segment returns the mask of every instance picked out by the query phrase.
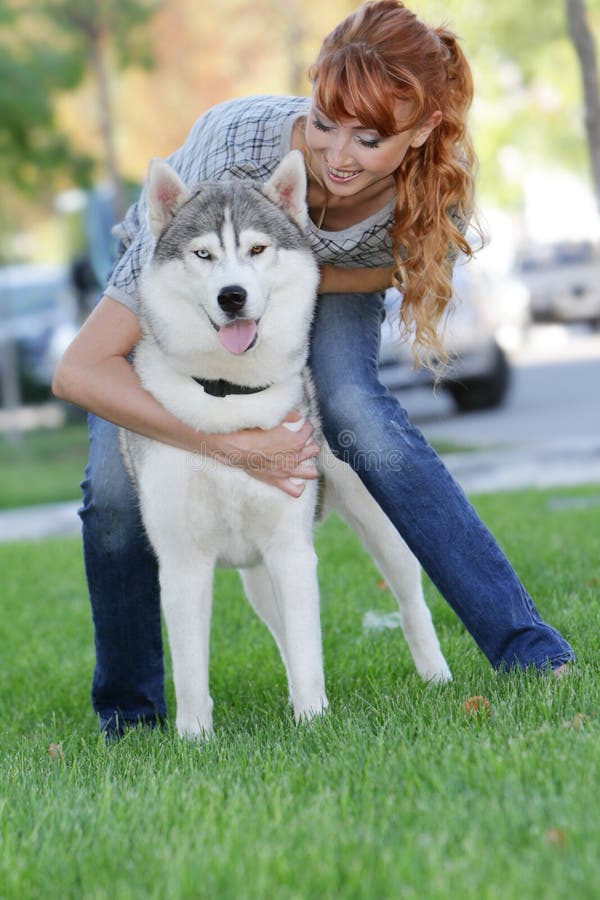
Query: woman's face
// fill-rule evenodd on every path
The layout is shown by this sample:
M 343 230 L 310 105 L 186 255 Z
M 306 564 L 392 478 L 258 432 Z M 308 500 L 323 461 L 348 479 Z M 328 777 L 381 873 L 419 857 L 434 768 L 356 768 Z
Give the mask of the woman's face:
M 379 182 L 390 178 L 401 163 L 410 147 L 420 147 L 441 119 L 441 112 L 434 113 L 426 124 L 386 137 L 363 125 L 355 118 L 333 123 L 313 102 L 306 124 L 306 143 L 317 166 L 319 175 L 330 194 L 341 197 L 350 197 Z M 407 121 L 406 104 L 398 103 L 396 120 L 402 129 L 402 120 Z

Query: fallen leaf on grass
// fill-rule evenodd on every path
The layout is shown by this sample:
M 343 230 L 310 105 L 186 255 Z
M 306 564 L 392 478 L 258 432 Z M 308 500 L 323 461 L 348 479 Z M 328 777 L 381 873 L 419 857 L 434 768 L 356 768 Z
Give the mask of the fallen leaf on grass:
M 565 720 L 563 723 L 564 727 L 569 728 L 573 728 L 578 730 L 584 727 L 590 720 L 590 716 L 587 715 L 579 711 L 571 720 Z
M 467 714 L 472 716 L 481 715 L 489 718 L 492 714 L 491 707 L 489 700 L 483 696 L 478 695 L 469 698 L 465 701 L 464 708 Z
M 377 582 L 377 587 L 382 590 L 389 590 L 389 586 L 386 581 L 382 579 Z
M 558 828 L 551 828 L 546 833 L 546 840 L 552 845 L 559 847 L 565 847 L 568 839 L 565 830 Z
M 48 751 L 50 758 L 54 760 L 64 760 L 65 756 L 63 748 L 61 743 L 51 743 L 49 746 Z

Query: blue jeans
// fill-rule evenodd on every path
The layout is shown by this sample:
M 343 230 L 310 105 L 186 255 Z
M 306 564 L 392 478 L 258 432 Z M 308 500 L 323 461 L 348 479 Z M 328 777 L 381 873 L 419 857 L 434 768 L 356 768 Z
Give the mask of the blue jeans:
M 157 563 L 141 522 L 135 491 L 122 462 L 119 449 L 119 432 L 117 426 L 91 414 L 88 418 L 90 441 L 90 456 L 83 483 L 83 505 L 79 512 L 82 522 L 84 557 L 95 632 L 96 663 L 92 686 L 92 704 L 99 716 L 102 729 L 110 733 L 121 732 L 126 725 L 142 721 L 154 725 L 166 716 L 160 605 Z
M 321 295 L 311 341 L 311 365 L 321 409 L 324 432 L 332 451 L 351 464 L 494 667 L 556 667 L 575 657 L 570 646 L 556 630 L 544 622 L 500 547 L 476 513 L 472 505 L 395 398 L 378 380 L 379 329 L 384 315 L 382 294 Z M 141 720 L 152 722 L 165 716 L 164 689 L 157 566 L 141 525 L 134 493 L 120 460 L 116 426 L 90 415 L 91 453 L 85 481 L 82 511 L 85 559 L 95 626 L 97 661 L 91 697 L 104 729 Z

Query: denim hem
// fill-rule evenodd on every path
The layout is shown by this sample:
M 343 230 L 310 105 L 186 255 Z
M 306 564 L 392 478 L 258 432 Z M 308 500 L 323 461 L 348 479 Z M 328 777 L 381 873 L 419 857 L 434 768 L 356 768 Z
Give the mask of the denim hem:
M 576 661 L 576 655 L 570 648 L 557 656 L 551 657 L 546 656 L 532 659 L 524 663 L 517 659 L 513 660 L 510 664 L 503 659 L 496 668 L 501 672 L 509 673 L 516 670 L 537 670 L 542 673 L 546 673 L 554 670 L 567 663 Z
M 574 652 L 565 652 L 560 656 L 548 661 L 551 669 L 554 670 L 558 668 L 566 663 L 576 661 L 576 656 Z
M 113 713 L 107 716 L 99 714 L 101 733 L 105 735 L 108 741 L 122 738 L 129 731 L 136 728 L 146 728 L 154 730 L 165 725 L 167 720 L 167 716 L 162 714 L 150 715 L 142 715 L 132 718 L 127 718 L 117 713 Z

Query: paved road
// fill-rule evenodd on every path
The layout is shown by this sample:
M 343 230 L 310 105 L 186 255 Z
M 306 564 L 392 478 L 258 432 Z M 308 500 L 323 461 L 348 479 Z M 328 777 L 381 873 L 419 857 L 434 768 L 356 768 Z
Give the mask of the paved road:
M 513 353 L 514 381 L 508 401 L 501 410 L 463 415 L 455 414 L 451 401 L 443 392 L 433 398 L 430 391 L 408 391 L 402 398 L 412 417 L 430 440 L 447 441 L 477 449 L 473 452 L 445 455 L 445 461 L 465 490 L 474 493 L 532 486 L 545 487 L 586 483 L 600 484 L 600 336 L 552 326 L 534 329 L 527 344 Z M 80 529 L 76 503 L 68 503 L 0 513 L 0 541 L 38 539 L 51 535 L 77 535 Z
M 538 326 L 531 331 L 528 341 L 512 353 L 513 369 L 512 387 L 506 405 L 498 410 L 462 415 L 455 412 L 451 399 L 442 391 L 436 397 L 421 390 L 403 398 L 412 418 L 431 441 L 449 441 L 458 445 L 478 449 L 474 454 L 453 454 L 445 458 L 449 467 L 467 490 L 472 492 L 531 486 L 571 485 L 588 482 L 600 484 L 600 402 L 597 394 L 600 384 L 600 334 L 574 328 L 569 329 L 559 326 Z
M 429 439 L 450 441 L 462 445 L 484 448 L 510 447 L 533 448 L 600 443 L 600 333 L 574 333 L 557 325 L 534 328 L 528 342 L 513 353 L 513 383 L 506 405 L 499 410 L 461 415 L 455 414 L 451 399 L 441 390 L 436 396 L 420 391 L 402 398 L 412 417 Z

